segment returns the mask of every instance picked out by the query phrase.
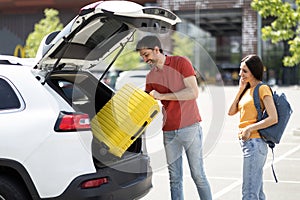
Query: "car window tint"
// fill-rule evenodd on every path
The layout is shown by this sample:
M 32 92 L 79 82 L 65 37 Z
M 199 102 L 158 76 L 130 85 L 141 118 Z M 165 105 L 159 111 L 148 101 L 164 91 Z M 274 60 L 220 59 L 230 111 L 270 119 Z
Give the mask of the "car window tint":
M 19 100 L 13 89 L 10 85 L 6 80 L 0 78 L 0 110 L 13 109 L 21 108 L 20 107 L 21 105 Z
M 58 81 L 58 85 L 61 89 L 65 96 L 66 97 L 72 102 L 77 101 L 84 101 L 88 100 L 88 97 L 82 92 L 80 88 L 75 85 L 71 82 L 65 81 Z

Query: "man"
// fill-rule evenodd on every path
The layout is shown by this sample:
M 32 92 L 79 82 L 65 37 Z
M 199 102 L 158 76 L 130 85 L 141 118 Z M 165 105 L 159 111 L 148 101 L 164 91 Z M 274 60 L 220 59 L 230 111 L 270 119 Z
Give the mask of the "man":
M 183 200 L 183 186 L 182 151 L 185 150 L 187 157 L 191 174 L 198 191 L 199 196 L 201 200 L 211 200 L 212 198 L 210 186 L 206 177 L 203 166 L 202 147 L 202 129 L 200 125 L 201 119 L 196 101 L 199 92 L 194 70 L 191 63 L 188 59 L 181 56 L 164 56 L 159 39 L 155 36 L 146 36 L 138 42 L 136 49 L 145 62 L 152 67 L 146 78 L 146 86 L 145 91 L 149 93 L 154 98 L 161 101 L 163 108 L 163 137 L 168 166 L 170 183 L 171 194 L 172 200 Z

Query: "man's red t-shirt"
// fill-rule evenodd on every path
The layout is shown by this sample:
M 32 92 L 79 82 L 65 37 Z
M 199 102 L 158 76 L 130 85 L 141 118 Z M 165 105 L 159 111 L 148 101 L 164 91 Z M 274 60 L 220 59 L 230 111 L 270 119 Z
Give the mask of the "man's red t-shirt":
M 150 92 L 154 89 L 160 93 L 174 93 L 181 90 L 185 88 L 183 80 L 185 77 L 195 76 L 195 72 L 189 60 L 183 57 L 179 56 L 166 56 L 166 60 L 163 69 L 153 68 L 151 70 L 148 74 L 146 78 L 146 92 Z M 196 99 L 191 100 L 173 101 L 166 100 L 162 100 L 161 102 L 163 106 L 163 114 L 164 120 L 163 127 L 163 131 L 167 131 L 176 130 L 193 124 L 201 121 L 199 110 L 197 104 Z

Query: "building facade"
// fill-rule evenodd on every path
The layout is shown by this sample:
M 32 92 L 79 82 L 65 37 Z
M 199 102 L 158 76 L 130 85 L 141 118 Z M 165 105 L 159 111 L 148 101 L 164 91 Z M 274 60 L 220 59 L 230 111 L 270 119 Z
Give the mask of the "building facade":
M 142 1 L 136 0 L 139 4 L 158 5 L 172 10 L 187 22 L 193 23 L 200 26 L 204 30 L 210 33 L 217 41 L 217 45 L 221 47 L 229 40 L 225 37 L 241 37 L 241 51 L 243 56 L 249 53 L 257 53 L 257 15 L 250 7 L 251 0 L 170 0 L 159 0 L 155 1 L 147 0 Z M 0 54 L 13 54 L 17 46 L 23 46 L 28 35 L 34 28 L 34 24 L 43 18 L 45 8 L 54 8 L 59 10 L 61 22 L 65 25 L 76 14 L 81 7 L 93 2 L 89 0 L 66 0 L 62 1 L 56 0 L 31 1 L 17 0 L 0 2 L 0 48 Z M 199 20 L 195 19 L 195 10 L 199 10 Z
M 40 21 L 44 17 L 44 10 L 47 8 L 53 8 L 59 11 L 59 17 L 62 24 L 65 25 L 73 18 L 74 18 L 79 11 L 83 6 L 87 5 L 96 1 L 97 0 L 7 0 L 3 1 L 0 1 L 0 54 L 11 55 L 16 55 L 22 57 L 23 47 L 29 34 L 34 31 L 34 25 Z M 157 2 L 154 0 L 134 0 L 142 4 Z
M 239 62 L 244 55 L 251 54 L 257 54 L 261 56 L 267 65 L 278 67 L 266 75 L 269 79 L 269 74 L 274 74 L 278 76 L 273 78 L 289 81 L 289 74 L 297 74 L 296 69 L 286 69 L 275 65 L 281 64 L 280 50 L 276 52 L 269 53 L 270 48 L 270 44 L 264 46 L 260 38 L 260 32 L 258 31 L 265 22 L 260 20 L 256 12 L 250 8 L 251 0 L 131 0 L 143 5 L 156 5 L 164 7 L 171 10 L 179 16 L 184 22 L 175 29 L 200 41 L 220 68 L 231 72 L 238 70 Z M 78 12 L 80 8 L 96 1 L 88 0 L 29 0 L 7 0 L 5 1 L 0 1 L 0 54 L 16 55 L 22 57 L 24 51 L 23 47 L 29 34 L 34 30 L 34 24 L 39 22 L 40 19 L 44 18 L 44 8 L 53 8 L 59 10 L 59 18 L 64 25 L 72 19 Z M 271 53 L 275 57 L 269 57 Z M 285 77 L 278 77 L 284 74 Z M 192 33 L 197 35 L 191 35 Z M 202 31 L 195 30 L 199 29 Z

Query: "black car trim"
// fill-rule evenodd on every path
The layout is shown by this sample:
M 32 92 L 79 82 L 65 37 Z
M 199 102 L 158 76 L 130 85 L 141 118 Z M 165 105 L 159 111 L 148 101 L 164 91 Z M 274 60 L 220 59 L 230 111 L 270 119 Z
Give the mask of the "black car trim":
M 152 187 L 152 171 L 149 165 L 149 157 L 145 155 L 140 154 L 140 155 L 132 159 L 127 160 L 123 162 L 119 163 L 119 166 L 115 166 L 115 170 L 113 167 L 98 168 L 96 173 L 82 175 L 77 177 L 72 181 L 64 192 L 60 195 L 56 197 L 50 198 L 42 198 L 48 200 L 62 200 L 69 199 L 76 200 L 95 199 L 102 200 L 113 199 L 122 200 L 135 199 L 145 195 L 149 192 Z M 0 173 L 10 174 L 15 177 L 21 177 L 28 189 L 31 195 L 33 200 L 40 200 L 40 198 L 32 180 L 26 169 L 21 164 L 16 161 L 8 159 L 0 159 Z M 110 182 L 99 187 L 95 188 L 85 189 L 81 189 L 80 186 L 83 182 L 100 177 L 109 177 Z M 122 169 L 122 166 L 128 165 L 129 167 L 136 164 L 147 168 L 146 172 L 137 173 L 131 172 L 123 172 L 117 169 Z M 129 175 L 133 178 L 128 179 Z
M 72 181 L 68 187 L 60 196 L 53 198 L 47 198 L 47 200 L 63 200 L 67 199 L 78 200 L 92 199 L 103 200 L 113 199 L 120 200 L 136 199 L 147 194 L 152 187 L 152 172 L 150 167 L 146 172 L 140 173 L 136 173 L 120 172 L 116 173 L 117 170 L 110 167 L 104 167 L 106 168 L 97 169 L 97 173 L 82 175 L 77 177 Z M 83 189 L 80 187 L 83 182 L 97 178 L 101 178 L 102 177 L 107 177 L 109 180 L 109 182 L 100 186 L 95 188 Z M 139 163 L 145 166 L 149 166 L 149 157 L 144 155 L 140 154 L 140 156 L 134 158 L 120 163 L 120 165 L 133 165 Z M 130 180 L 124 181 L 125 177 L 128 177 L 131 173 L 133 178 Z M 121 177 L 124 176 L 124 178 Z
M 14 160 L 6 159 L 0 159 L 0 173 L 5 173 L 6 175 L 10 175 L 13 177 L 14 177 L 19 180 L 20 180 L 20 177 L 24 182 L 27 188 L 30 193 L 33 200 L 39 200 L 40 198 L 32 180 L 26 169 L 25 169 L 23 165 L 18 162 Z

